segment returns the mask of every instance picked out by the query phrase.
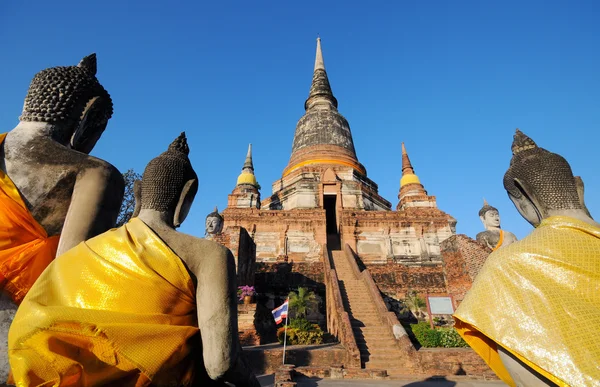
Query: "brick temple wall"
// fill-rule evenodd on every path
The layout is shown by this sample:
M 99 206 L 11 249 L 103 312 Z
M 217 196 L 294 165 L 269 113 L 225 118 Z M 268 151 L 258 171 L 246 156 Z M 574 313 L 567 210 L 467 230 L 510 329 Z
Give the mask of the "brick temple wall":
M 460 303 L 471 286 L 474 280 L 485 261 L 491 250 L 474 240 L 465 235 L 461 234 L 449 238 L 441 244 L 444 268 L 448 290 L 454 297 L 456 302 Z

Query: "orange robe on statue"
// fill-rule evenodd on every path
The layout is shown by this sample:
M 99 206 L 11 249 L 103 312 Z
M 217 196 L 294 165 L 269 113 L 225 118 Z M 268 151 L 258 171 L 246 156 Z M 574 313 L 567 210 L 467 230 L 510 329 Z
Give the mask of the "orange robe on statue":
M 55 257 L 59 240 L 59 236 L 48 237 L 46 232 L 31 215 L 22 199 L 18 190 L 8 176 L 0 169 L 0 288 L 9 294 L 15 303 L 19 304 L 37 279 Z M 0 134 L 0 147 L 3 142 L 7 134 Z

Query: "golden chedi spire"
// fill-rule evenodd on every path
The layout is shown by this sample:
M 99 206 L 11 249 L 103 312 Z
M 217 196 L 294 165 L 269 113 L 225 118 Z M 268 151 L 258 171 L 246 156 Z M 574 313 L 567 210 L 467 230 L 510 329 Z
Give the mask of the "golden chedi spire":
M 258 188 L 258 184 L 254 172 L 252 157 L 252 144 L 249 144 L 245 162 L 243 166 L 241 174 L 237 177 L 237 186 L 242 185 L 250 185 Z
M 418 177 L 415 173 L 406 150 L 404 143 L 402 142 L 401 146 L 402 148 L 402 176 L 400 182 L 400 188 L 409 184 L 421 184 Z
M 410 207 L 436 207 L 435 197 L 429 196 L 415 173 L 404 144 L 402 142 L 402 176 L 400 180 L 399 203 L 396 209 L 401 210 Z

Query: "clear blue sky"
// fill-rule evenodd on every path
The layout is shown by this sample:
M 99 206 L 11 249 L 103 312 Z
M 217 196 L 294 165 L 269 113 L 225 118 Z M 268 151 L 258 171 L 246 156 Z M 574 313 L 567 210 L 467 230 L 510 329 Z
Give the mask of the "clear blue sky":
M 502 187 L 502 178 L 511 158 L 510 147 L 514 131 L 518 126 L 541 146 L 565 156 L 586 184 L 587 203 L 592 215 L 600 216 L 600 177 L 597 172 L 600 119 L 600 3 L 593 1 L 464 1 L 310 2 L 210 1 L 131 2 L 110 0 L 99 2 L 73 1 L 4 1 L 0 3 L 0 131 L 8 131 L 17 124 L 29 82 L 36 72 L 46 67 L 75 64 L 87 53 L 98 53 L 98 78 L 112 96 L 116 111 L 93 154 L 110 162 L 122 171 L 132 168 L 141 173 L 147 162 L 163 151 L 182 130 L 188 134 L 192 162 L 200 178 L 200 188 L 189 217 L 180 230 L 202 237 L 205 217 L 216 204 L 223 210 L 242 166 L 248 142 L 253 143 L 255 170 L 265 198 L 271 194 L 271 183 L 279 178 L 289 159 L 296 122 L 301 117 L 311 81 L 317 32 L 321 36 L 326 67 L 341 112 L 350 123 L 359 160 L 366 166 L 369 177 L 379 184 L 380 193 L 396 206 L 401 164 L 400 143 L 404 141 L 414 166 L 426 189 L 437 198 L 439 207 L 458 219 L 458 232 L 474 237 L 482 227 L 477 215 L 484 197 L 501 211 L 502 226 L 522 238 L 532 229 L 517 213 Z

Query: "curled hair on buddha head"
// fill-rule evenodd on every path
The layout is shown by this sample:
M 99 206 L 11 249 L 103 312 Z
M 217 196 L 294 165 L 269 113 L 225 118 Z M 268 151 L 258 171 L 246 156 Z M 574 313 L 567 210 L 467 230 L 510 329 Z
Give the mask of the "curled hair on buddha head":
M 68 140 L 74 134 L 82 120 L 86 117 L 89 125 L 103 131 L 108 120 L 113 114 L 113 105 L 109 94 L 98 81 L 96 77 L 97 64 L 95 53 L 83 58 L 77 66 L 64 66 L 48 68 L 37 73 L 30 84 L 20 120 L 31 122 L 41 122 L 66 125 L 67 130 L 57 134 L 64 141 Z M 91 110 L 91 114 L 86 116 L 87 110 Z
M 498 212 L 498 210 L 494 207 L 488 204 L 488 202 L 484 199 L 483 198 L 484 203 L 482 208 L 479 211 L 478 215 L 481 217 L 482 217 L 489 211 L 494 211 Z
M 562 156 L 539 147 L 533 140 L 517 129 L 512 146 L 513 155 L 508 169 L 504 176 L 503 183 L 505 188 L 509 194 L 518 199 L 522 198 L 524 194 L 539 207 L 539 211 L 557 210 L 582 209 L 583 207 L 578 195 L 576 180 L 568 163 Z
M 169 146 L 167 150 L 149 162 L 143 174 L 140 193 L 141 199 L 141 209 L 150 209 L 162 212 L 175 212 L 177 208 L 181 205 L 180 200 L 185 188 L 192 182 L 189 188 L 190 201 L 193 200 L 198 188 L 197 175 L 193 169 L 188 156 L 189 152 L 189 148 L 184 131 Z

